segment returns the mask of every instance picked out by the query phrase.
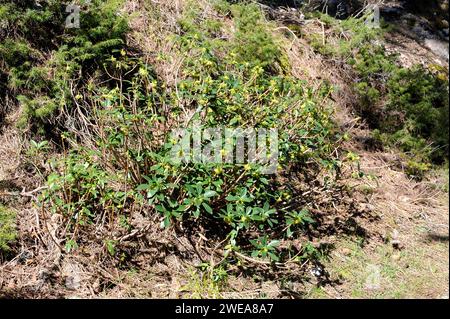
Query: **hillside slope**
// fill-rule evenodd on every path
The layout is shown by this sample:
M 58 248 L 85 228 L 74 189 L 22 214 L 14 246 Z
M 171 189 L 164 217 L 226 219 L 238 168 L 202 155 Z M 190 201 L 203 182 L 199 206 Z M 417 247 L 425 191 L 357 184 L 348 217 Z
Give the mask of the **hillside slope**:
M 449 267 L 448 226 L 448 24 L 444 11 L 430 16 L 429 8 L 411 7 L 394 0 L 382 5 L 380 25 L 367 24 L 372 11 L 353 0 L 346 16 L 336 18 L 319 3 L 312 7 L 277 1 L 254 2 L 211 0 L 140 1 L 136 0 L 80 1 L 80 28 L 68 28 L 64 1 L 2 1 L 0 8 L 0 297 L 12 298 L 136 297 L 142 298 L 448 298 Z M 185 128 L 194 137 L 199 127 L 203 130 L 214 128 L 277 130 L 277 166 L 270 174 L 272 148 L 263 162 L 215 162 L 209 152 L 201 161 L 173 161 L 178 155 L 186 159 L 185 149 L 176 148 L 180 140 L 170 133 Z M 229 149 L 221 145 L 218 153 L 224 158 Z M 436 8 L 448 6 L 448 1 L 437 1 Z M 264 153 L 273 142 L 264 140 Z M 215 140 L 210 136 L 201 142 L 205 145 Z

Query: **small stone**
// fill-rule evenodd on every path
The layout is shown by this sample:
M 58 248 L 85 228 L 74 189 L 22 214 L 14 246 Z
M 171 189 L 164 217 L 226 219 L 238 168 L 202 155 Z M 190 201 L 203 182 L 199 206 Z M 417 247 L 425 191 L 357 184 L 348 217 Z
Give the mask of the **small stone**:
M 80 271 L 78 265 L 69 261 L 64 261 L 62 268 L 63 268 L 63 275 L 65 278 L 65 285 L 67 289 L 73 290 L 77 290 L 81 288 L 82 279 L 80 275 Z
M 73 276 L 70 276 L 66 277 L 65 284 L 66 288 L 70 289 L 71 290 L 76 290 L 80 288 L 81 284 L 81 280 L 79 276 L 77 275 Z
M 401 256 L 401 254 L 399 253 L 395 253 L 397 254 L 394 254 L 391 256 L 392 260 L 396 261 L 400 260 Z
M 395 229 L 394 229 L 392 234 L 392 238 L 391 243 L 394 249 L 401 249 L 404 247 L 399 239 L 399 232 Z
M 311 269 L 311 274 L 315 276 L 315 277 L 319 277 L 322 276 L 323 272 L 323 269 L 319 266 L 317 266 Z
M 371 212 L 375 210 L 375 206 L 371 204 L 367 203 L 360 203 L 358 206 L 358 210 L 361 212 Z
M 394 229 L 392 233 L 392 237 L 394 240 L 398 239 L 399 235 L 399 233 L 397 229 Z
M 351 249 L 346 248 L 342 248 L 341 251 L 342 254 L 346 256 L 352 255 L 350 254 L 352 253 Z
M 409 202 L 410 200 L 410 198 L 405 196 L 401 196 L 400 195 L 399 200 L 405 203 Z

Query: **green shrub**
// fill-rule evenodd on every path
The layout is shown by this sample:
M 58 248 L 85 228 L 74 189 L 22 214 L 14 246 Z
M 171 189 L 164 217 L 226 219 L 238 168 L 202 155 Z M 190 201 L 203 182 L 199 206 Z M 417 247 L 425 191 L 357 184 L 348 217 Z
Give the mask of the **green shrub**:
M 270 32 L 270 25 L 264 21 L 264 17 L 260 10 L 255 3 L 247 5 L 232 5 L 231 10 L 235 23 L 236 31 L 232 49 L 239 63 L 249 63 L 252 67 L 258 65 L 266 69 L 273 69 L 279 67 L 284 67 L 287 65 L 286 58 L 281 50 L 279 45 Z
M 413 160 L 408 160 L 406 167 L 406 174 L 409 176 L 418 180 L 421 180 L 424 176 L 426 172 L 430 170 L 431 166 L 430 164 L 422 162 L 417 162 Z
M 273 66 L 284 49 L 269 34 L 269 28 L 261 21 L 261 12 L 252 5 L 233 6 L 236 31 L 228 41 L 218 36 L 223 30 L 202 16 L 193 4 L 179 21 L 181 32 L 172 40 L 183 59 L 176 88 L 170 87 L 155 77 L 150 67 L 140 60 L 123 55 L 110 59 L 111 69 L 116 69 L 116 78 L 125 73 L 129 76 L 117 87 L 100 86 L 92 89 L 91 95 L 83 98 L 86 104 L 95 106 L 88 120 L 97 128 L 92 142 L 99 149 L 93 152 L 77 147 L 55 167 L 55 173 L 48 178 L 49 188 L 42 199 L 44 206 L 67 217 L 80 232 L 80 220 L 85 228 L 102 218 L 115 225 L 111 216 L 126 215 L 129 206 L 136 205 L 161 216 L 161 226 L 166 228 L 183 221 L 183 225 L 213 225 L 205 228 L 212 236 L 224 241 L 224 253 L 231 258 L 236 258 L 235 253 L 257 256 L 272 261 L 302 260 L 310 256 L 305 252 L 301 254 L 296 247 L 286 248 L 275 243 L 301 236 L 304 230 L 313 220 L 309 211 L 309 203 L 294 199 L 297 186 L 294 181 L 281 182 L 277 177 L 263 174 L 264 165 L 256 163 L 234 164 L 192 163 L 177 163 L 173 161 L 173 151 L 177 144 L 169 134 L 172 129 L 186 126 L 186 111 L 193 113 L 191 120 L 201 128 L 216 127 L 232 127 L 279 128 L 279 175 L 289 176 L 300 170 L 305 174 L 324 170 L 331 185 L 340 164 L 332 152 L 336 149 L 337 130 L 331 119 L 331 110 L 322 103 L 331 90 L 328 85 L 315 90 L 306 83 L 286 74 L 286 70 Z M 245 41 L 250 45 L 256 45 L 256 39 L 263 39 L 270 48 L 254 54 L 236 49 Z M 76 138 L 68 138 L 70 144 L 75 144 Z M 250 28 L 250 22 L 260 26 Z
M 99 71 L 103 71 L 103 64 L 113 55 L 118 55 L 124 47 L 125 34 L 128 28 L 126 19 L 116 14 L 118 7 L 122 1 L 113 0 L 105 1 L 93 1 L 80 12 L 81 28 L 64 30 L 65 2 L 58 0 L 40 1 L 40 7 L 36 7 L 33 2 L 26 1 L 2 6 L 0 12 L 2 21 L 6 20 L 6 38 L 0 41 L 0 60 L 6 69 L 2 71 L 8 74 L 8 88 L 15 91 L 14 96 L 22 96 L 19 100 L 23 107 L 22 119 L 18 123 L 23 127 L 29 123 L 40 126 L 45 123 L 54 123 L 57 112 L 74 105 L 73 97 L 83 90 L 84 83 L 76 79 L 91 77 Z
M 318 18 L 327 30 L 327 35 L 326 39 L 322 33 L 315 33 L 305 34 L 305 36 L 315 50 L 326 56 L 343 58 L 341 59 L 348 60 L 353 58 L 356 51 L 363 46 L 374 41 L 386 30 L 384 23 L 382 28 L 372 28 L 365 23 L 366 15 L 359 18 L 350 17 L 344 20 L 338 20 L 326 14 L 317 12 L 313 12 L 308 14 L 309 18 Z
M 61 173 L 53 173 L 49 175 L 47 180 L 48 190 L 44 191 L 41 197 L 41 203 L 48 205 L 52 213 L 62 213 L 70 221 L 69 226 L 86 225 L 93 223 L 99 217 L 98 212 L 115 212 L 122 209 L 126 203 L 127 194 L 120 190 L 115 190 L 112 185 L 118 181 L 119 177 L 104 170 L 96 160 L 97 154 L 93 151 L 86 151 L 80 150 L 76 152 L 72 152 L 64 158 L 63 162 L 55 165 L 55 168 L 62 168 Z M 58 194 L 58 196 L 51 196 L 54 194 Z
M 6 207 L 0 204 L 0 251 L 6 252 L 10 250 L 10 245 L 15 241 L 17 236 L 16 225 L 16 215 L 10 210 Z
M 448 80 L 442 80 L 428 70 L 420 66 L 416 66 L 410 69 L 400 68 L 392 75 L 387 84 L 387 96 L 388 100 L 387 109 L 390 111 L 399 111 L 405 115 L 405 121 L 409 121 L 409 127 L 413 128 L 411 134 L 415 137 L 428 139 L 434 142 L 437 147 L 442 149 L 436 151 L 432 156 L 437 159 L 447 156 L 448 149 L 449 127 L 448 117 L 449 111 L 448 84 Z M 396 126 L 386 127 L 385 130 L 395 130 L 400 128 L 405 125 L 404 121 Z
M 365 18 L 350 18 L 343 21 L 336 20 L 328 16 L 318 16 L 335 35 L 323 46 L 320 34 L 307 36 L 311 39 L 314 48 L 323 54 L 337 57 L 352 66 L 356 80 L 353 88 L 358 100 L 355 104 L 356 111 L 367 120 L 371 128 L 379 130 L 379 135 L 386 144 L 397 146 L 409 156 L 411 161 L 417 161 L 426 165 L 431 161 L 441 163 L 448 158 L 449 131 L 448 126 L 449 103 L 448 98 L 448 72 L 432 66 L 428 68 L 416 65 L 410 68 L 399 67 L 397 55 L 388 53 L 380 42 L 384 32 L 389 32 L 389 27 L 382 23 L 382 28 L 371 28 L 364 23 Z M 343 38 L 340 34 L 347 34 Z

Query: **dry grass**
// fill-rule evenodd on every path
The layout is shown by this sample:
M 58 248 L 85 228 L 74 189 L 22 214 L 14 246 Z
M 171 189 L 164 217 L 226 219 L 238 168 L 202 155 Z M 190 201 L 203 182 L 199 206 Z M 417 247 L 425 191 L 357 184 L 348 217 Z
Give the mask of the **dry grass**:
M 362 236 L 339 237 L 328 239 L 329 243 L 334 247 L 329 259 L 324 261 L 324 265 L 330 276 L 327 280 L 312 281 L 314 284 L 301 287 L 309 298 L 448 298 L 449 268 L 448 238 L 449 234 L 448 169 L 428 175 L 428 179 L 420 182 L 409 179 L 403 171 L 402 161 L 396 152 L 379 152 L 367 151 L 367 146 L 363 144 L 364 139 L 370 136 L 370 130 L 351 112 L 355 100 L 351 87 L 352 73 L 336 61 L 326 60 L 310 52 L 300 38 L 293 45 L 289 55 L 294 64 L 294 69 L 303 76 L 328 80 L 339 89 L 333 95 L 335 114 L 335 120 L 354 138 L 344 147 L 360 155 L 361 169 L 372 178 L 361 180 L 349 180 L 355 191 L 354 195 L 362 196 L 359 201 L 369 209 L 368 216 L 356 218 L 358 223 L 368 233 Z M 412 39 L 402 35 L 395 36 L 388 34 L 388 51 L 401 53 L 401 63 L 406 66 L 415 63 L 430 62 L 440 64 L 444 63 Z M 379 269 L 381 278 L 380 285 L 373 290 L 370 286 L 370 279 L 373 274 L 373 269 Z M 321 25 L 314 22 L 306 24 L 306 32 L 321 34 Z M 324 33 L 324 41 L 330 41 L 329 35 Z
M 380 153 L 376 154 L 366 152 L 361 155 L 361 168 L 377 178 L 358 187 L 367 194 L 368 201 L 373 207 L 373 213 L 377 218 L 376 222 L 361 221 L 370 233 L 368 237 L 339 238 L 334 244 L 335 248 L 329 259 L 324 262 L 333 283 L 322 287 L 311 287 L 308 297 L 313 298 L 448 298 L 449 272 L 449 220 L 448 181 L 444 178 L 449 172 L 441 171 L 428 180 L 418 182 L 408 179 L 401 169 L 392 169 L 398 162 L 390 160 L 393 155 Z
M 339 220 L 340 230 L 321 237 L 317 245 L 326 244 L 334 246 L 330 259 L 322 261 L 332 280 L 341 281 L 340 285 L 306 274 L 304 279 L 256 277 L 237 271 L 219 286 L 195 267 L 211 252 L 199 251 L 197 243 L 203 240 L 197 233 L 194 237 L 181 236 L 172 230 L 162 231 L 158 221 L 135 213 L 131 219 L 132 227 L 143 230 L 121 242 L 123 250 L 129 253 L 136 268 L 123 270 L 119 261 L 108 255 L 104 247 L 95 242 L 72 254 L 65 254 L 55 233 L 64 226 L 59 215 L 50 216 L 35 207 L 35 197 L 23 198 L 1 195 L 0 200 L 14 206 L 18 213 L 19 242 L 16 256 L 0 266 L 0 294 L 8 297 L 123 298 L 273 298 L 288 297 L 335 298 L 448 297 L 448 180 L 442 179 L 448 172 L 422 182 L 410 181 L 403 172 L 395 154 L 367 152 L 357 141 L 357 136 L 368 136 L 369 132 L 362 126 L 355 128 L 352 123 L 359 123 L 350 110 L 354 100 L 349 84 L 351 76 L 342 66 L 332 61 L 324 61 L 322 57 L 314 53 L 304 39 L 299 38 L 281 26 L 273 31 L 285 46 L 295 76 L 316 86 L 326 79 L 340 89 L 333 95 L 336 121 L 355 138 L 346 147 L 360 154 L 362 169 L 377 178 L 373 180 L 351 180 L 356 189 L 354 198 L 345 198 L 349 203 L 337 203 L 331 194 L 322 197 L 323 202 L 318 202 L 318 211 L 322 207 L 330 208 L 335 213 L 322 217 L 334 225 L 323 229 L 335 231 L 334 219 Z M 125 12 L 132 13 L 131 26 L 133 30 L 128 39 L 130 45 L 145 56 L 149 64 L 155 66 L 155 71 L 170 87 L 175 88 L 181 76 L 179 71 L 183 60 L 169 36 L 178 30 L 177 22 L 189 4 L 189 0 L 149 1 L 129 0 L 124 8 Z M 29 182 L 29 176 L 20 165 L 24 162 L 22 150 L 28 147 L 21 141 L 19 132 L 9 127 L 0 135 L 0 191 L 18 191 L 5 181 L 14 180 L 16 185 L 36 188 L 36 181 Z M 206 0 L 200 0 L 204 16 L 223 20 L 224 25 L 231 29 L 230 21 L 217 15 Z M 353 222 L 366 234 L 349 236 L 341 234 L 347 230 L 342 225 Z M 367 285 L 375 268 L 380 272 L 380 285 L 374 288 Z M 355 200 L 360 200 L 364 214 L 352 215 L 351 208 Z M 321 23 L 311 22 L 305 28 L 311 32 L 322 33 Z
M 5 130 L 3 134 L 0 137 L 0 181 L 4 181 L 16 178 L 15 172 L 20 164 L 20 155 L 22 148 L 22 142 L 17 131 L 13 130 Z M 0 189 L 1 192 L 1 186 Z

